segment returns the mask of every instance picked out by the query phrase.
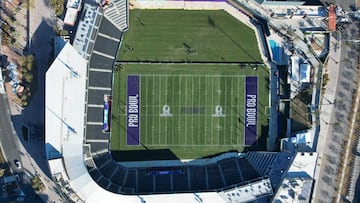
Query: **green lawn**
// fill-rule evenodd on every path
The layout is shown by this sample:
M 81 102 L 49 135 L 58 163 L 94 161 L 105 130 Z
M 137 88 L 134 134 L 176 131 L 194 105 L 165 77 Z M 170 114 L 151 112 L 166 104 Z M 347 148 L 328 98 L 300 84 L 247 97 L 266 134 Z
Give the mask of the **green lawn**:
M 123 61 L 185 61 L 238 62 L 262 62 L 261 59 L 254 31 L 244 24 L 234 18 L 224 11 L 164 10 L 130 10 L 130 17 L 129 30 L 125 33 L 119 53 L 118 60 Z
M 172 159 L 192 159 L 232 150 L 242 151 L 244 147 L 244 124 L 238 121 L 239 117 L 244 119 L 244 100 L 245 76 L 250 75 L 258 75 L 258 137 L 268 133 L 263 131 L 263 127 L 268 125 L 266 110 L 268 103 L 268 90 L 267 85 L 268 72 L 266 67 L 260 67 L 256 70 L 250 67 L 241 68 L 237 65 L 177 65 L 141 64 L 139 65 L 123 65 L 122 71 L 117 71 L 114 76 L 112 116 L 111 145 L 112 154 L 117 161 L 123 160 Z M 127 75 L 140 75 L 140 146 L 126 146 L 126 124 Z M 222 111 L 221 116 L 214 116 L 216 106 L 220 106 Z M 169 108 L 169 113 L 164 116 L 164 104 Z

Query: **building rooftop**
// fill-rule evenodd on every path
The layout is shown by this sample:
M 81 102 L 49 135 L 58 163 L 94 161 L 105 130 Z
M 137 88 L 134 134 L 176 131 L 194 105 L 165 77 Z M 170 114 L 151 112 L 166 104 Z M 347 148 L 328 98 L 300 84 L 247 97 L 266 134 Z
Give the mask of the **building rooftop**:
M 233 188 L 233 189 L 225 191 L 219 193 L 223 198 L 227 200 L 227 202 L 237 202 L 237 203 L 254 201 L 260 197 L 268 196 L 273 194 L 272 188 L 271 186 L 270 179 L 266 179 L 260 180 L 249 184 Z
M 96 32 L 101 22 L 101 18 L 103 17 L 102 12 L 99 7 L 98 4 L 89 4 L 85 3 L 80 18 L 79 22 L 73 42 L 73 47 L 77 50 L 79 54 L 87 60 L 90 58 L 90 53 L 94 45 L 94 40 L 96 36 Z
M 274 198 L 274 202 L 278 203 L 283 202 L 310 202 L 312 188 L 314 175 L 317 159 L 318 158 L 317 153 L 304 153 L 298 152 L 295 157 L 292 164 L 288 170 Z

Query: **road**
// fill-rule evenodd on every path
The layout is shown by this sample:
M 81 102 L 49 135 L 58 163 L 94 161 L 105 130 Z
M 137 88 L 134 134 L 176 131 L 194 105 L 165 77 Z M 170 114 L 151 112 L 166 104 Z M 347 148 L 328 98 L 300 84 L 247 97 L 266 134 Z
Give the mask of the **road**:
M 325 91 L 323 103 L 327 100 L 330 105 L 323 106 L 321 110 L 321 117 L 328 120 L 322 121 L 322 130 L 320 133 L 318 151 L 322 150 L 320 159 L 318 163 L 320 166 L 317 171 L 318 176 L 314 190 L 314 197 L 313 202 L 332 202 L 337 198 L 338 177 L 341 172 L 339 169 L 340 162 L 342 155 L 345 151 L 344 142 L 347 138 L 350 131 L 349 126 L 349 116 L 352 110 L 352 100 L 353 92 L 357 79 L 357 62 L 359 46 L 351 41 L 359 38 L 359 22 L 352 22 L 341 35 L 341 52 L 339 57 L 334 56 L 329 58 L 328 69 L 330 78 L 329 85 Z M 340 1 L 332 1 L 348 11 L 353 7 L 355 2 L 352 0 L 344 0 Z M 352 199 L 345 199 L 345 197 L 341 197 L 342 201 L 348 202 Z M 331 44 L 332 49 L 335 49 L 333 44 Z M 321 145 L 320 140 L 324 140 Z M 324 134 L 325 128 L 327 130 Z M 332 73 L 333 77 L 330 76 Z M 329 51 L 334 52 L 334 50 Z
M 57 24 L 58 20 L 46 2 L 47 1 L 35 0 L 35 8 L 30 9 L 27 13 L 26 18 L 19 18 L 18 21 L 23 25 L 27 25 L 28 30 L 19 29 L 18 32 L 28 32 L 20 34 L 23 36 L 29 36 L 31 40 L 26 40 L 29 44 L 24 54 L 34 54 L 37 65 L 37 74 L 35 75 L 37 84 L 37 88 L 33 95 L 28 107 L 21 113 L 15 113 L 8 109 L 14 109 L 13 104 L 7 103 L 7 99 L 2 97 L 0 101 L 0 124 L 1 128 L 0 135 L 0 140 L 3 146 L 3 151 L 15 173 L 20 173 L 21 178 L 21 186 L 26 196 L 25 202 L 63 202 L 57 193 L 55 183 L 50 180 L 51 179 L 48 168 L 45 156 L 44 133 L 44 94 L 45 74 L 49 64 L 52 49 L 50 45 L 50 41 L 55 35 L 52 27 Z M 32 188 L 28 177 L 36 175 L 39 175 L 46 186 L 46 190 L 37 195 Z M 29 142 L 24 141 L 21 134 L 21 127 L 24 123 L 36 126 L 36 133 L 29 140 Z M 15 167 L 13 163 L 14 158 L 20 160 L 23 166 L 20 170 Z M 12 115 L 8 114 L 12 112 Z
M 12 124 L 11 119 L 7 97 L 4 95 L 0 95 L 0 137 L 1 147 L 5 156 L 6 156 L 9 165 L 14 174 L 19 174 L 20 177 L 24 177 L 24 165 L 20 170 L 15 166 L 14 161 L 16 159 L 20 161 L 23 166 L 22 156 L 25 154 L 18 149 L 20 148 L 18 138 L 15 132 Z M 39 199 L 33 189 L 28 178 L 21 178 L 22 182 L 20 184 L 21 189 L 23 190 L 27 197 L 32 197 L 28 198 L 26 202 L 39 202 Z
M 6 156 L 8 160 L 9 165 L 15 173 L 17 172 L 21 172 L 21 170 L 18 170 L 14 163 L 15 158 L 16 159 L 20 160 L 20 156 L 18 148 L 18 143 L 13 139 L 17 137 L 11 122 L 11 117 L 8 104 L 7 97 L 4 95 L 0 95 L 1 96 L 0 101 L 0 139 L 2 144 L 2 148 L 5 153 L 6 151 Z

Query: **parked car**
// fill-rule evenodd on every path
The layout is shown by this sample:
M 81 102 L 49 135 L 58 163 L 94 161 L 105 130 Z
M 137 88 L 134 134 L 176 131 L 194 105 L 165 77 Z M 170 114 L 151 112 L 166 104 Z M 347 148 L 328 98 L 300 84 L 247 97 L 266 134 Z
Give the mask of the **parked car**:
M 20 169 L 22 168 L 21 165 L 20 161 L 16 159 L 15 158 L 14 162 L 17 168 Z

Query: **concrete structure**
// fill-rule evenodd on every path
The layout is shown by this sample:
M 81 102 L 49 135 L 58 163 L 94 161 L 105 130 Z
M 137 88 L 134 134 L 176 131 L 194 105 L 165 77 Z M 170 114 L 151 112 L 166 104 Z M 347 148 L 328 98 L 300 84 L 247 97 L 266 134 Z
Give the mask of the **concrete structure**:
M 98 108 L 99 105 L 92 104 L 94 91 L 108 91 L 108 87 L 96 87 L 94 81 L 94 74 L 105 74 L 111 76 L 114 57 L 110 55 L 96 43 L 96 35 L 109 43 L 108 49 L 119 44 L 113 29 L 109 30 L 103 27 L 99 22 L 106 22 L 123 31 L 127 29 L 127 20 L 116 19 L 118 10 L 111 6 L 120 5 L 120 3 L 109 5 L 104 12 L 95 4 L 84 4 L 84 18 L 80 20 L 74 40 L 74 47 L 57 39 L 55 49 L 56 58 L 46 74 L 46 155 L 51 173 L 64 194 L 73 201 L 100 202 L 98 201 L 111 202 L 125 201 L 130 202 L 200 202 L 225 202 L 229 193 L 236 193 L 249 200 L 266 197 L 272 194 L 270 180 L 265 178 L 261 181 L 252 181 L 269 173 L 269 168 L 275 160 L 276 154 L 265 156 L 239 155 L 229 159 L 215 161 L 211 166 L 204 165 L 199 167 L 193 166 L 186 168 L 185 173 L 189 179 L 181 179 L 188 182 L 185 186 L 185 193 L 168 194 L 177 190 L 169 188 L 160 189 L 161 183 L 154 182 L 147 187 L 157 193 L 161 192 L 167 194 L 157 194 L 128 195 L 140 190 L 137 179 L 147 178 L 141 175 L 146 169 L 139 169 L 119 167 L 108 155 L 107 140 L 92 140 L 86 139 L 91 132 L 86 129 L 97 127 L 99 122 L 88 122 L 98 117 L 90 117 L 91 109 Z M 209 174 L 212 182 L 214 177 L 223 184 L 216 186 L 209 186 L 208 179 L 203 187 L 195 190 L 190 184 L 190 176 L 194 177 L 193 183 L 200 182 L 194 174 Z M 122 171 L 126 173 L 131 183 L 136 185 L 132 188 L 126 185 L 127 181 L 123 181 L 121 185 L 115 184 L 111 177 L 117 172 Z M 97 67 L 98 62 L 94 61 L 95 55 L 111 60 L 105 64 Z M 236 18 L 236 9 L 228 5 L 226 6 Z M 112 174 L 105 174 L 105 169 L 111 164 Z M 160 181 L 162 177 L 154 177 L 150 180 L 144 182 Z M 130 176 L 134 170 L 136 179 L 132 180 Z M 222 189 L 226 185 L 226 192 L 218 193 Z M 193 8 L 201 5 L 195 2 Z M 252 189 L 252 192 L 246 192 L 247 188 Z M 214 171 L 220 174 L 214 176 Z M 101 173 L 99 177 L 94 172 Z M 111 84 L 111 80 L 104 80 Z M 203 192 L 193 193 L 199 190 Z M 236 183 L 243 181 L 240 185 Z M 157 185 L 158 189 L 152 185 Z M 255 185 L 258 189 L 254 190 Z
M 210 202 L 251 201 L 271 195 L 274 188 L 278 186 L 285 171 L 289 171 L 286 178 L 296 178 L 293 174 L 302 173 L 311 174 L 310 170 L 305 172 L 296 167 L 288 170 L 288 165 L 292 160 L 292 155 L 284 153 L 275 154 L 259 153 L 251 153 L 238 155 L 233 159 L 222 162 L 217 162 L 213 164 L 220 172 L 222 181 L 226 182 L 223 170 L 230 169 L 232 174 L 232 167 L 222 167 L 232 161 L 237 167 L 236 174 L 242 175 L 243 166 L 237 163 L 249 164 L 249 168 L 264 177 L 271 176 L 261 180 L 251 181 L 247 184 L 236 184 L 220 190 L 211 190 L 195 193 L 191 186 L 191 174 L 198 174 L 194 168 L 186 168 L 188 175 L 186 192 L 173 194 L 137 194 L 139 179 L 144 178 L 138 174 L 143 173 L 144 169 L 127 169 L 112 161 L 108 149 L 108 138 L 96 139 L 87 139 L 90 133 L 89 126 L 100 126 L 102 122 L 89 122 L 89 112 L 100 105 L 91 104 L 90 98 L 93 91 L 100 91 L 107 92 L 111 90 L 107 87 L 92 87 L 93 73 L 100 72 L 111 76 L 114 56 L 98 51 L 96 47 L 96 35 L 110 40 L 116 45 L 120 41 L 114 36 L 101 33 L 101 20 L 108 21 L 121 31 L 127 30 L 127 15 L 121 20 L 113 17 L 119 12 L 124 16 L 116 6 L 123 3 L 115 3 L 105 9 L 113 8 L 104 12 L 95 4 L 86 4 L 84 18 L 80 22 L 74 41 L 73 47 L 67 43 L 60 49 L 57 57 L 46 74 L 46 154 L 52 175 L 67 195 L 74 201 L 99 202 L 116 202 L 120 201 L 133 202 Z M 164 9 L 164 5 L 182 8 L 193 9 L 202 8 L 201 2 L 177 2 L 142 2 L 134 6 L 151 6 Z M 218 4 L 223 9 L 228 9 L 235 18 L 246 19 L 245 23 L 250 23 L 249 16 L 236 14 L 238 10 L 224 2 L 205 3 L 207 9 L 218 9 Z M 126 174 L 133 174 L 135 179 L 133 188 L 124 186 L 126 182 L 126 177 L 120 185 L 116 185 L 112 180 L 116 173 L 124 169 Z M 95 56 L 109 59 L 107 66 L 94 61 Z M 157 176 L 148 180 L 156 193 Z M 308 81 L 308 76 L 301 77 L 299 63 L 298 65 L 298 81 Z M 107 168 L 111 171 L 110 175 L 101 174 Z M 211 174 L 205 165 L 203 174 Z M 172 189 L 174 179 L 172 175 L 169 181 Z M 261 32 L 256 32 L 259 42 L 265 39 L 259 39 Z M 266 55 L 266 50 L 261 48 L 263 55 Z M 302 190 L 295 187 L 296 191 Z M 96 64 L 102 65 L 95 67 Z
M 256 0 L 256 2 L 265 6 L 269 5 L 276 6 L 289 6 L 287 5 L 296 6 L 300 6 L 304 4 L 305 2 L 306 1 L 296 0 L 297 1 L 286 0 L 278 1 L 280 0 L 275 1 L 277 0 Z
M 0 94 L 5 94 L 6 93 L 5 91 L 4 82 L 6 81 L 3 80 L 2 67 L 0 67 Z
M 317 159 L 317 153 L 302 153 L 298 152 L 295 157 L 292 164 L 287 172 L 285 173 L 284 178 L 279 189 L 278 189 L 273 200 L 275 202 L 299 202 L 297 203 L 306 202 L 310 202 L 311 198 L 311 193 L 314 180 L 314 175 Z
M 311 73 L 311 68 L 310 64 L 309 64 L 297 55 L 290 56 L 291 60 L 291 66 L 289 75 L 290 91 L 290 97 L 291 99 L 295 97 L 299 92 L 300 90 L 304 88 L 304 85 L 308 84 L 312 81 L 310 81 Z
M 81 8 L 82 1 L 80 0 L 68 0 L 67 3 L 66 7 L 66 11 L 64 19 L 64 22 L 65 24 L 73 26 L 75 24 L 78 14 L 78 13 Z

